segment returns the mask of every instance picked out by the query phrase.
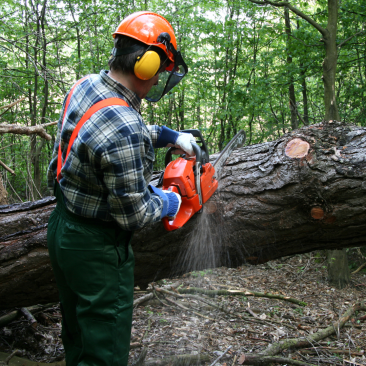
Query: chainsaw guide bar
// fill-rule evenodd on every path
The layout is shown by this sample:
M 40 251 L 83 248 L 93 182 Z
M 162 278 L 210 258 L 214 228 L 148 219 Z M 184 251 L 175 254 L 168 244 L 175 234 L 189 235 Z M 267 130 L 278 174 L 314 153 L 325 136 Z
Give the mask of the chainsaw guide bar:
M 246 139 L 246 135 L 244 130 L 240 130 L 234 137 L 226 146 L 222 151 L 213 164 L 212 164 L 215 170 L 215 172 L 214 177 L 219 180 L 221 176 L 222 172 L 222 170 L 227 159 L 232 153 L 235 149 L 242 147 L 244 144 Z

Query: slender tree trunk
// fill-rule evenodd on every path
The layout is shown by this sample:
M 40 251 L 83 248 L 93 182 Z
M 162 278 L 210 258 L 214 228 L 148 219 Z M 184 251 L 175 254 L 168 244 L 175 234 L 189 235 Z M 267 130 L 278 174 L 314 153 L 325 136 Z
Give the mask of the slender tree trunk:
M 184 101 L 185 97 L 184 90 L 182 90 L 182 93 L 179 99 L 179 114 L 180 126 L 180 130 L 184 130 L 185 128 L 185 122 L 184 105 Z
M 0 205 L 4 205 L 8 204 L 7 197 L 7 192 L 5 188 L 4 187 L 1 172 L 0 175 Z
M 326 55 L 323 64 L 323 74 L 324 94 L 325 116 L 325 121 L 334 120 L 340 120 L 336 99 L 335 85 L 337 61 L 337 46 L 336 42 L 337 30 L 338 8 L 338 0 L 328 0 L 328 22 L 326 30 L 322 40 L 325 45 Z
M 198 128 L 201 129 L 202 125 L 201 111 L 200 104 L 200 100 L 198 100 L 197 104 L 196 113 L 197 117 L 196 119 L 198 123 Z
M 306 69 L 302 60 L 302 59 L 299 60 L 300 70 L 300 76 L 302 88 L 303 109 L 303 122 L 305 126 L 309 125 L 309 121 L 308 100 L 307 92 L 306 73 Z M 297 29 L 301 28 L 300 27 L 300 23 L 298 19 L 297 21 Z
M 302 88 L 303 104 L 303 112 L 304 110 L 303 119 L 304 123 L 306 126 L 309 125 L 309 119 L 308 102 L 307 89 L 306 76 L 306 72 L 304 69 L 303 63 L 301 61 L 300 64 L 301 72 L 300 70 Z
M 36 39 L 33 47 L 34 51 L 34 61 L 36 67 L 34 73 L 34 86 L 30 85 L 31 90 L 33 90 L 33 101 L 30 105 L 31 125 L 34 126 L 37 124 L 37 110 L 39 71 L 43 74 L 44 83 L 43 94 L 44 96 L 41 116 L 44 118 L 46 114 L 48 97 L 48 85 L 46 67 L 46 47 L 47 45 L 45 37 L 45 19 L 47 0 L 43 0 L 41 11 L 39 13 L 38 8 L 40 4 L 37 1 L 36 4 L 31 3 L 33 8 L 34 14 L 36 18 Z M 37 145 L 37 139 L 36 135 L 31 136 L 30 149 L 30 157 L 33 169 L 33 171 L 29 171 L 29 187 L 31 191 L 32 199 L 42 198 L 38 192 L 40 191 L 41 180 L 40 151 Z M 43 52 L 41 69 L 37 68 L 40 45 L 42 45 L 42 50 Z
M 30 157 L 31 165 L 33 168 L 33 174 L 35 177 L 38 173 L 38 163 L 36 155 L 37 141 L 37 136 L 33 134 L 30 138 Z M 34 82 L 33 101 L 31 107 L 31 125 L 34 126 L 36 125 L 36 115 L 37 101 L 37 97 L 38 79 L 37 70 L 35 70 L 34 75 Z M 32 184 L 29 184 L 29 188 L 32 192 L 31 197 L 37 197 L 36 192 Z M 38 49 L 37 42 L 35 48 L 34 54 L 34 58 L 37 62 L 37 52 L 38 54 L 37 47 Z M 32 169 L 28 173 L 30 176 Z M 28 178 L 30 183 L 31 177 Z
M 291 69 L 292 64 L 291 47 L 291 26 L 289 13 L 289 9 L 286 7 L 284 8 L 285 26 L 287 37 L 287 64 L 289 77 L 288 82 L 289 80 L 289 104 L 291 115 L 291 124 L 292 130 L 298 129 L 298 124 L 296 110 L 296 100 L 295 93 L 294 80 Z
M 93 37 L 89 24 L 87 24 L 87 28 L 89 40 L 89 42 L 90 56 L 92 60 L 92 65 L 93 73 L 96 73 L 96 71 L 94 59 L 95 57 L 93 45 L 92 41 Z
M 253 84 L 255 87 L 256 81 L 256 64 L 258 48 L 259 41 L 259 37 L 260 36 L 256 37 L 256 24 L 254 20 L 253 29 L 253 62 L 254 66 L 251 71 L 246 87 L 249 88 L 252 83 L 252 79 L 253 80 Z M 255 115 L 255 107 L 253 106 L 251 111 L 251 115 L 249 121 L 249 134 L 248 145 L 251 145 L 253 136 L 253 123 Z
M 75 29 L 76 29 L 77 45 L 77 60 L 76 75 L 76 79 L 79 80 L 81 76 L 80 74 L 81 64 L 81 45 L 80 32 L 79 25 L 75 18 L 73 5 L 72 4 L 70 0 L 68 2 L 71 14 L 74 22 L 76 26 Z

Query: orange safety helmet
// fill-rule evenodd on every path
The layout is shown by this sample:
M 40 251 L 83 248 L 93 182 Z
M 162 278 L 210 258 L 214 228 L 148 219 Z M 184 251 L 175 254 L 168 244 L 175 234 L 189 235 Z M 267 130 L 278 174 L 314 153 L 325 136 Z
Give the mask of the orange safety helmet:
M 188 72 L 188 68 L 184 61 L 180 51 L 177 50 L 177 43 L 173 28 L 169 22 L 163 17 L 155 13 L 146 11 L 142 11 L 131 14 L 122 21 L 113 34 L 114 39 L 118 34 L 133 38 L 149 46 L 142 55 L 137 57 L 134 69 L 134 73 L 139 79 L 148 80 L 158 73 L 160 66 L 160 58 L 155 51 L 149 49 L 153 46 L 160 48 L 171 62 L 167 64 L 164 72 L 159 72 L 159 78 L 158 83 L 154 84 L 145 98 L 151 102 L 155 102 L 159 100 L 173 88 L 177 85 Z M 125 49 L 119 49 L 113 48 L 112 53 L 113 57 L 131 53 L 136 51 L 136 47 L 128 47 Z
M 160 35 L 166 33 L 170 36 L 169 41 L 177 51 L 177 43 L 173 28 L 169 22 L 163 17 L 155 13 L 146 11 L 139 11 L 141 12 L 136 12 L 123 19 L 122 21 L 113 34 L 113 38 L 118 34 L 124 35 L 135 39 L 147 45 L 161 48 L 165 53 L 171 62 L 175 61 L 173 52 L 167 48 L 165 44 L 161 42 Z

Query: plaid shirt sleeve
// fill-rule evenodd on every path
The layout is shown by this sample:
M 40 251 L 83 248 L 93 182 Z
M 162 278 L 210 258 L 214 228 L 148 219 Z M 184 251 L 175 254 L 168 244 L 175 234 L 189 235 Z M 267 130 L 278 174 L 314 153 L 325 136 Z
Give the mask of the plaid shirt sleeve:
M 160 134 L 162 130 L 162 128 L 156 125 L 148 125 L 146 126 L 150 134 L 151 139 L 154 147 L 155 147 L 157 141 Z

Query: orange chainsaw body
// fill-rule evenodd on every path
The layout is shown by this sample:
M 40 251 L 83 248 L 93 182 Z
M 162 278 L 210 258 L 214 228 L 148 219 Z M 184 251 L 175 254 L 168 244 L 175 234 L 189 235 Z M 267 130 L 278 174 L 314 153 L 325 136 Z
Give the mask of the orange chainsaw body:
M 181 227 L 197 212 L 203 207 L 200 203 L 198 191 L 195 182 L 195 177 L 194 170 L 196 162 L 196 157 L 188 158 L 183 158 L 182 157 L 170 162 L 166 167 L 163 179 L 163 190 L 171 190 L 181 195 L 182 202 L 178 213 L 174 220 L 169 219 L 166 217 L 162 219 L 165 229 L 171 231 Z M 215 170 L 211 163 L 207 163 L 201 166 L 200 180 L 202 203 L 203 204 L 209 199 L 216 190 L 218 186 L 218 182 L 214 177 Z

